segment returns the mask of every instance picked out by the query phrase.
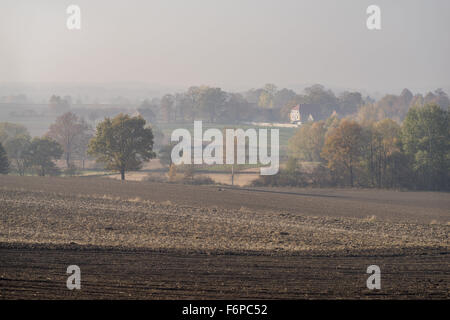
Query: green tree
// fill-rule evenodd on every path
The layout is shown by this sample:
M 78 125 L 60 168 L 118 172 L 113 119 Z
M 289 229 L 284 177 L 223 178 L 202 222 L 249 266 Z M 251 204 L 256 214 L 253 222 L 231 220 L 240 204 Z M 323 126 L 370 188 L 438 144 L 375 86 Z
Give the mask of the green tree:
M 441 189 L 448 189 L 450 186 L 449 178 L 450 166 L 450 138 L 449 111 L 444 110 L 435 104 L 429 104 L 422 107 L 414 107 L 410 109 L 403 123 L 402 132 L 402 140 L 405 152 L 409 157 L 412 163 L 412 167 L 418 183 L 417 187 L 434 190 Z
M 218 116 L 222 111 L 224 107 L 225 103 L 226 96 L 225 92 L 220 89 L 222 88 L 213 88 L 205 87 L 202 88 L 197 107 L 201 115 L 205 118 L 211 122 L 215 122 Z
M 5 149 L 7 153 L 19 175 L 23 176 L 28 166 L 26 159 L 27 152 L 30 146 L 30 137 L 25 135 L 21 135 L 23 136 L 18 136 L 7 140 L 5 144 Z
M 321 152 L 323 148 L 325 138 L 325 134 L 327 130 L 324 120 L 310 124 L 303 125 L 298 129 L 293 137 L 289 140 L 288 145 L 290 155 L 298 159 L 306 161 L 322 161 Z
M 54 162 L 54 161 L 60 159 L 63 153 L 62 147 L 55 141 L 49 138 L 45 137 L 46 138 L 34 138 L 26 152 L 25 159 L 27 166 L 34 167 L 37 171 L 39 176 L 51 175 L 59 172 Z
M 152 150 L 153 146 L 153 134 L 151 128 L 145 127 L 146 121 L 141 117 L 131 117 L 128 115 L 120 114 L 113 119 L 107 118 L 97 126 L 97 131 L 95 137 L 91 139 L 89 144 L 88 153 L 96 158 L 98 162 L 105 163 L 107 169 L 120 172 L 122 180 L 125 180 L 125 172 L 140 169 L 144 161 L 148 161 L 156 155 Z
M 9 161 L 7 155 L 7 154 L 1 143 L 0 144 L 0 174 L 7 174 L 9 171 Z

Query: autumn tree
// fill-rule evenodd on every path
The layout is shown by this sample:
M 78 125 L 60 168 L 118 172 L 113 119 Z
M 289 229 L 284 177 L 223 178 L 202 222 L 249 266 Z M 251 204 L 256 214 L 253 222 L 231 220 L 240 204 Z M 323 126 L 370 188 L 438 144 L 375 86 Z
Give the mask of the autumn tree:
M 88 153 L 95 157 L 97 161 L 106 164 L 107 169 L 120 172 L 122 180 L 125 180 L 125 173 L 129 171 L 141 169 L 143 161 L 147 161 L 156 156 L 152 150 L 153 146 L 153 135 L 151 127 L 145 127 L 146 121 L 141 117 L 131 117 L 128 115 L 120 114 L 113 119 L 107 118 L 102 122 L 98 124 L 96 135 L 91 140 L 89 144 Z
M 349 181 L 350 186 L 353 187 L 354 183 L 355 169 L 360 161 L 361 151 L 361 133 L 362 129 L 360 125 L 354 121 L 347 120 L 343 120 L 338 127 L 331 132 L 326 138 L 323 150 L 321 154 L 323 158 L 327 160 L 329 169 L 336 173 L 340 173 L 340 169 L 346 171 Z
M 66 166 L 69 167 L 73 156 L 77 151 L 83 153 L 83 149 L 86 149 L 86 144 L 88 141 L 90 126 L 82 119 L 78 118 L 73 112 L 67 112 L 57 118 L 55 122 L 51 125 L 47 134 L 45 135 L 58 142 L 63 147 L 64 153 L 64 157 L 66 161 Z

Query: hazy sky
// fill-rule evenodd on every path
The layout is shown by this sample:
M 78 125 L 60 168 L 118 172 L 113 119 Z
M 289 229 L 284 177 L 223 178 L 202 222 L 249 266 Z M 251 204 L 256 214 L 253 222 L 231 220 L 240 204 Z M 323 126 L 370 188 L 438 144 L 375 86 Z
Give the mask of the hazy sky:
M 257 87 L 269 82 L 282 86 L 294 87 L 301 84 L 320 83 L 331 86 L 386 91 L 405 87 L 416 88 L 430 88 L 450 86 L 450 1 L 446 0 L 253 0 L 117 0 L 57 0 L 0 0 L 0 82 L 87 82 L 94 83 L 134 81 L 171 86 L 214 85 L 229 89 Z M 382 31 L 369 31 L 366 27 L 366 9 L 371 3 L 381 6 Z M 66 26 L 66 8 L 71 4 L 80 5 L 82 29 L 78 31 L 69 31 Z

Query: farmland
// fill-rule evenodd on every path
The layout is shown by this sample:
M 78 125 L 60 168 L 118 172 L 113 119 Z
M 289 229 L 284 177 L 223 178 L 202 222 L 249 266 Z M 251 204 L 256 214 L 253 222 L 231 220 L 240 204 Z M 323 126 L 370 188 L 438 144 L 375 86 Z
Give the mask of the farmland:
M 341 189 L 239 189 L 220 186 L 195 186 L 131 181 L 123 182 L 105 178 L 64 178 L 0 176 L 0 298 L 131 298 L 135 299 L 206 298 L 449 298 L 450 263 L 448 234 L 450 217 L 450 200 L 447 193 L 382 191 Z M 78 264 L 82 271 L 82 291 L 70 291 L 65 288 L 65 268 L 71 264 Z M 382 291 L 370 291 L 365 287 L 366 267 L 373 264 L 379 265 L 382 271 Z

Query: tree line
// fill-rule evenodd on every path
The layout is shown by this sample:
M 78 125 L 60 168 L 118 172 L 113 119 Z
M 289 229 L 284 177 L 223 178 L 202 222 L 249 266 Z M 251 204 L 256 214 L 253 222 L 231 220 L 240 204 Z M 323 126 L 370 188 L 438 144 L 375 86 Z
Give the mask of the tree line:
M 424 95 L 416 94 L 405 88 L 399 95 L 387 94 L 378 100 L 376 100 L 357 91 L 344 91 L 337 94 L 321 85 L 317 84 L 305 88 L 301 94 L 290 89 L 284 88 L 279 88 L 273 84 L 267 84 L 262 87 L 241 92 L 228 92 L 218 87 L 200 86 L 193 86 L 183 92 L 178 92 L 164 95 L 160 98 L 146 99 L 140 102 L 126 103 L 119 105 L 100 106 L 92 105 L 85 109 L 80 100 L 74 105 L 71 96 L 62 97 L 54 95 L 49 98 L 49 113 L 60 115 L 64 113 L 71 112 L 94 123 L 99 119 L 115 116 L 119 114 L 137 111 L 149 123 L 154 125 L 160 123 L 176 123 L 191 122 L 195 119 L 211 123 L 219 123 L 226 124 L 248 122 L 289 122 L 289 114 L 293 106 L 300 104 L 307 104 L 314 108 L 314 120 L 326 120 L 331 114 L 336 113 L 340 118 L 349 116 L 354 118 L 363 116 L 375 120 L 389 118 L 399 122 L 403 121 L 409 109 L 414 106 L 434 103 L 447 110 L 450 105 L 450 100 L 447 94 L 441 89 L 437 89 Z M 125 108 L 135 106 L 133 110 Z
M 13 170 L 18 174 L 22 176 L 26 174 L 36 174 L 40 176 L 53 175 L 58 175 L 62 173 L 54 161 L 64 158 L 66 165 L 66 169 L 63 173 L 67 175 L 73 175 L 77 169 L 74 164 L 75 159 L 81 160 L 84 167 L 84 161 L 88 155 L 94 158 L 103 165 L 105 169 L 119 172 L 123 181 L 127 171 L 140 169 L 142 163 L 155 156 L 153 149 L 153 136 L 152 129 L 146 126 L 146 121 L 141 117 L 133 117 L 124 114 L 120 114 L 112 119 L 108 118 L 98 124 L 96 131 L 81 118 L 69 112 L 58 117 L 50 127 L 45 136 L 31 138 L 25 126 L 9 123 L 0 123 L 0 173 L 5 174 Z
M 289 142 L 289 159 L 285 168 L 276 176 L 262 177 L 254 183 L 258 185 L 335 186 L 390 188 L 402 188 L 422 190 L 450 190 L 450 140 L 449 111 L 443 109 L 437 104 L 431 103 L 424 106 L 419 105 L 409 109 L 403 122 L 399 124 L 391 119 L 375 120 L 363 117 L 357 120 L 350 118 L 339 119 L 334 116 L 325 120 L 301 126 Z
M 214 123 L 256 122 L 260 121 L 277 122 L 288 122 L 291 108 L 298 104 L 311 104 L 316 108 L 317 120 L 325 120 L 335 111 L 340 117 L 355 116 L 363 114 L 371 117 L 375 120 L 390 118 L 398 122 L 403 121 L 409 109 L 413 106 L 434 103 L 447 110 L 450 105 L 450 100 L 448 96 L 442 89 L 438 89 L 425 95 L 419 94 L 414 95 L 410 90 L 405 89 L 398 95 L 389 94 L 376 101 L 372 98 L 356 91 L 345 91 L 337 95 L 332 91 L 318 84 L 305 88 L 303 92 L 299 94 L 290 89 L 284 88 L 279 89 L 273 84 L 267 84 L 261 88 L 238 93 L 224 91 L 220 88 L 204 86 L 191 87 L 185 92 L 164 95 L 161 99 L 144 100 L 138 108 L 139 113 L 148 121 L 152 123 L 192 122 L 194 120 L 202 120 Z

